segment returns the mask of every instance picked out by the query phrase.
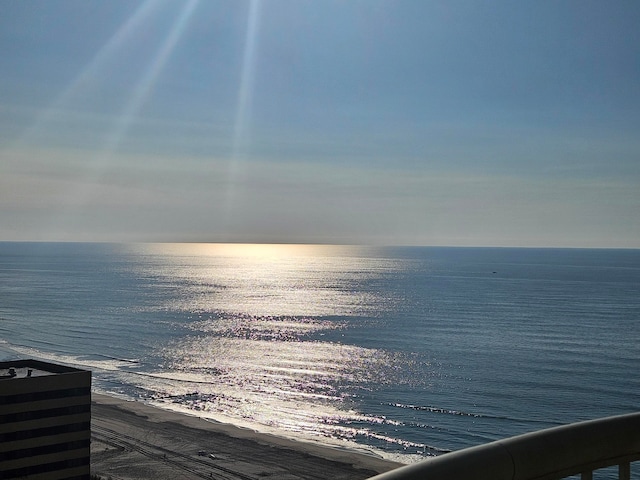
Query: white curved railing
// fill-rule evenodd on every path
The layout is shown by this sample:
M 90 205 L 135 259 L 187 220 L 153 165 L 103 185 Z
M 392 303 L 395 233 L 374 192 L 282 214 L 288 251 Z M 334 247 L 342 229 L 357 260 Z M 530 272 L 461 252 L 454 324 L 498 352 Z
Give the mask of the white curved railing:
M 533 432 L 450 453 L 396 469 L 374 477 L 370 480 L 540 480 L 554 480 L 580 474 L 583 480 L 591 480 L 593 470 L 618 465 L 619 480 L 630 480 L 630 463 L 640 459 L 640 412 L 577 423 Z

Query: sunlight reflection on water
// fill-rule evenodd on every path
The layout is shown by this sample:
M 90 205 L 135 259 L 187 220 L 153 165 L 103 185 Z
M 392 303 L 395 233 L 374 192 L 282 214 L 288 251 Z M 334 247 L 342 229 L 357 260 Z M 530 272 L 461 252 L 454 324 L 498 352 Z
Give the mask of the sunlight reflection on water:
M 397 300 L 375 287 L 378 278 L 402 268 L 402 262 L 371 255 L 372 248 L 344 246 L 282 245 L 190 245 L 151 245 L 137 246 L 148 259 L 138 274 L 164 283 L 169 293 L 156 308 L 188 314 L 188 321 L 180 326 L 193 333 L 158 347 L 158 356 L 163 359 L 163 375 L 149 378 L 149 390 L 158 392 L 156 399 L 211 416 L 222 414 L 287 431 L 344 440 L 373 435 L 369 426 L 386 422 L 384 418 L 358 413 L 354 398 L 358 392 L 368 390 L 371 384 L 402 383 L 398 373 L 407 362 L 403 355 L 338 342 L 340 330 L 349 329 L 348 318 L 374 316 L 393 307 Z M 324 333 L 333 340 L 324 341 Z
M 257 340 L 206 335 L 201 337 L 188 338 L 167 347 L 163 353 L 167 361 L 166 367 L 175 379 L 186 382 L 183 388 L 196 388 L 195 392 L 173 390 L 171 401 L 187 408 L 206 414 L 225 414 L 285 431 L 338 439 L 354 439 L 359 436 L 374 436 L 371 425 L 389 422 L 386 418 L 360 414 L 352 400 L 360 389 L 368 389 L 367 384 L 402 383 L 397 373 L 400 365 L 406 363 L 406 358 L 378 350 L 326 342 Z M 211 382 L 194 386 L 193 380 Z
M 400 261 L 366 257 L 373 249 L 369 247 L 311 245 L 166 244 L 137 246 L 150 258 L 140 275 L 164 278 L 168 288 L 178 289 L 180 294 L 168 297 L 160 307 L 174 311 L 187 311 L 199 314 L 210 312 L 224 312 L 246 316 L 361 316 L 386 310 L 395 304 L 395 299 L 381 297 L 380 292 L 355 289 L 356 284 L 396 270 L 400 267 Z M 160 261 L 153 262 L 156 255 Z
M 638 311 L 638 252 L 542 249 L 393 248 L 183 245 L 8 244 L 4 244 L 0 257 L 6 286 L 2 297 L 0 353 L 7 351 L 5 358 L 36 358 L 91 369 L 95 390 L 262 431 L 346 446 L 358 445 L 397 460 L 408 461 L 554 425 L 637 410 L 637 382 L 633 375 L 639 342 L 632 334 Z

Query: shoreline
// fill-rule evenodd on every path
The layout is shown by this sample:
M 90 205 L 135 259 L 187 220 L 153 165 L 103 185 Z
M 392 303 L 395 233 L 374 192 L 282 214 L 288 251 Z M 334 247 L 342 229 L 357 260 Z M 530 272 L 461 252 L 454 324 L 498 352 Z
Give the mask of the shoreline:
M 222 478 L 256 479 L 265 477 L 293 479 L 323 479 L 327 478 L 364 479 L 400 466 L 401 464 L 361 452 L 315 443 L 295 440 L 236 426 L 232 424 L 214 422 L 197 416 L 166 410 L 139 402 L 92 392 L 92 421 L 91 472 L 106 479 L 120 480 Z

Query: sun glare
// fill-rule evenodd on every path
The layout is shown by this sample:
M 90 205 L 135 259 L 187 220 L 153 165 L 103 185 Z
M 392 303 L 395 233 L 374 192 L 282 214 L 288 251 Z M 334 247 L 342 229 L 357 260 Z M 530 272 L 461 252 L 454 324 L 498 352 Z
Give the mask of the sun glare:
M 132 247 L 137 251 L 143 250 L 146 254 L 155 254 L 181 256 L 212 256 L 262 259 L 325 255 L 330 254 L 338 256 L 357 253 L 362 247 L 329 245 L 295 244 L 252 244 L 230 243 L 164 243 L 162 244 L 142 244 Z

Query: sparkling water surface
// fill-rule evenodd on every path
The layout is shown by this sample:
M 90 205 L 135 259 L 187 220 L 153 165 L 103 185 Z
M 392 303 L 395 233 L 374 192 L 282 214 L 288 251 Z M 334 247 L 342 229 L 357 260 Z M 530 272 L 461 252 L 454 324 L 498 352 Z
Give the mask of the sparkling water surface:
M 367 449 L 385 457 L 406 462 L 550 426 L 640 410 L 640 250 L 511 249 L 422 247 L 386 248 L 339 246 L 188 244 L 111 245 L 101 244 L 0 243 L 0 355 L 3 359 L 30 357 L 67 363 L 94 370 L 94 389 L 287 436 Z

